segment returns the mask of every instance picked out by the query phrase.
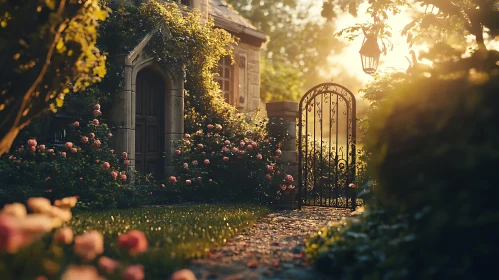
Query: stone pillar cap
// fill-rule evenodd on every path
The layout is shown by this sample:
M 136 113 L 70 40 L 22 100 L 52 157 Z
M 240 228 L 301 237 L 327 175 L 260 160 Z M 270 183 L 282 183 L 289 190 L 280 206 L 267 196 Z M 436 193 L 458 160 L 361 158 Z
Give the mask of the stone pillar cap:
M 298 116 L 299 108 L 299 106 L 297 102 L 274 102 L 270 103 L 266 103 L 266 110 L 269 117 L 283 117 Z

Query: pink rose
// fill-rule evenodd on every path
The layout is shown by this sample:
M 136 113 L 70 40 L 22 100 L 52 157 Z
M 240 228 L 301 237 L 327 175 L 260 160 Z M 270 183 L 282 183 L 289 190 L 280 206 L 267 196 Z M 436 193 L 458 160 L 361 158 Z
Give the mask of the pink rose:
M 48 153 L 54 153 L 55 152 L 54 149 L 50 149 L 49 148 Z
M 199 144 L 197 145 L 199 149 L 202 149 L 204 147 L 203 144 Z
M 262 155 L 261 154 L 257 154 L 256 157 L 259 161 L 260 160 L 262 159 Z
M 29 139 L 31 140 L 27 140 L 29 141 L 27 142 L 29 147 L 33 146 L 37 146 L 37 141 L 34 139 Z
M 66 142 L 65 146 L 67 150 L 69 150 L 73 147 L 73 143 L 71 142 Z
M 57 230 L 54 234 L 54 239 L 57 243 L 62 244 L 70 244 L 73 240 L 73 231 L 71 228 L 65 227 Z
M 294 179 L 291 175 L 287 175 L 285 179 L 287 182 L 293 182 L 294 180 Z
M 183 167 L 186 168 L 188 168 L 188 163 L 183 163 Z
M 99 258 L 98 265 L 100 269 L 109 274 L 111 274 L 113 273 L 119 268 L 120 264 L 119 262 L 108 257 L 104 256 L 103 256 Z
M 253 146 L 251 145 L 247 145 L 247 149 L 250 150 L 254 149 L 253 148 Z
M 211 179 L 208 180 L 210 183 L 214 181 Z
M 246 144 L 244 141 L 240 141 L 240 147 L 244 147 Z
M 191 180 L 187 179 L 186 182 L 187 185 L 189 185 L 193 182 Z
M 69 265 L 65 272 L 61 275 L 61 280 L 105 280 L 105 278 L 99 275 L 98 271 L 97 270 L 94 266 L 86 265 L 79 266 L 75 265 L 71 264 L 73 265 Z
M 94 139 L 95 138 L 95 134 L 94 133 L 90 133 L 89 136 L 90 139 Z
M 114 153 L 114 149 L 108 150 L 110 151 L 110 153 Z
M 237 153 L 238 151 L 238 150 L 235 146 L 232 150 L 233 153 Z
M 207 127 L 208 129 L 212 129 L 214 126 L 212 124 L 208 124 Z
M 197 166 L 198 165 L 198 161 L 197 160 L 193 160 L 195 161 L 192 161 L 192 165 Z
M 95 104 L 94 106 L 94 110 L 100 110 L 101 109 L 100 104 Z
M 357 186 L 353 183 L 351 183 L 350 182 L 349 187 L 353 188 Z
M 97 139 L 96 139 L 92 145 L 93 147 L 97 148 L 101 146 L 101 141 Z
M 103 235 L 97 231 L 93 230 L 84 233 L 81 235 L 75 237 L 73 249 L 74 253 L 79 256 L 84 260 L 89 261 L 93 260 L 96 256 L 102 254 L 104 250 L 104 242 Z
M 101 111 L 99 110 L 94 110 L 93 113 L 94 117 L 98 117 L 102 115 Z
M 294 186 L 292 185 L 288 185 L 287 188 L 289 190 L 294 189 Z
M 188 140 L 186 140 L 185 143 L 187 146 L 191 145 L 191 142 Z
M 181 153 L 181 151 L 177 149 L 176 151 L 175 149 L 175 154 L 178 155 L 182 154 Z
M 267 171 L 269 171 L 269 172 L 273 171 L 273 166 L 271 165 L 267 165 L 266 169 L 267 167 Z
M 190 134 L 185 134 L 184 137 L 185 138 L 187 139 L 191 137 Z
M 118 247 L 128 250 L 131 255 L 133 255 L 137 253 L 141 253 L 146 251 L 148 247 L 148 242 L 144 232 L 137 230 L 133 230 L 125 234 L 121 234 L 119 237 L 118 243 Z
M 230 151 L 227 147 L 223 147 L 222 150 L 222 152 L 227 153 L 231 152 Z
M 99 120 L 97 119 L 93 119 L 92 122 L 95 126 L 98 126 L 99 124 Z
M 226 145 L 230 145 L 230 141 L 229 140 L 225 140 L 224 143 Z
M 207 159 L 205 159 L 204 162 L 205 165 L 209 165 L 210 163 L 211 162 Z
M 45 145 L 41 145 L 40 144 L 39 149 L 41 152 L 45 151 L 46 147 Z
M 70 152 L 71 150 L 71 153 L 77 153 L 77 149 L 75 148 L 71 148 Z
M 223 161 L 229 161 L 229 158 L 227 157 L 223 157 Z
M 110 169 L 110 167 L 111 167 L 109 162 L 105 162 L 102 164 L 102 168 L 106 170 Z
M 116 181 L 117 175 L 118 177 L 118 172 L 114 171 L 113 172 L 112 170 L 111 175 L 114 181 L 115 179 Z
M 280 187 L 282 191 L 285 191 L 286 189 L 286 185 L 281 185 L 281 187 Z
M 60 153 L 62 157 L 66 157 L 66 152 L 62 152 Z
M 88 143 L 89 139 L 87 136 L 82 136 L 81 138 L 81 142 L 85 144 L 86 143 Z
M 112 133 L 108 133 L 107 136 L 108 137 L 110 138 L 114 135 Z
M 80 125 L 78 121 L 75 121 L 73 124 L 74 127 L 79 127 L 79 125 Z
M 130 162 L 129 160 L 124 160 L 123 165 L 125 166 L 129 166 Z
M 127 159 L 128 157 L 128 156 L 127 152 L 122 152 L 121 157 L 123 159 Z
M 121 174 L 120 177 L 121 181 L 125 182 L 127 179 L 127 175 L 125 174 Z
M 279 149 L 277 149 L 276 152 L 276 154 L 281 155 L 282 153 L 283 152 Z
M 266 179 L 270 180 L 272 178 L 270 174 L 267 174 L 266 177 Z
M 171 280 L 196 280 L 196 277 L 192 271 L 187 269 L 184 269 L 177 271 L 171 276 Z
M 244 155 L 246 152 L 244 150 L 240 150 L 239 153 L 240 155 Z
M 206 152 L 204 152 L 200 153 L 204 156 L 206 155 Z
M 29 150 L 32 152 L 35 152 L 36 151 L 36 147 L 34 146 L 29 146 Z
M 141 265 L 132 265 L 125 268 L 125 269 L 122 276 L 123 276 L 123 280 L 143 280 L 145 276 L 144 271 L 144 267 Z
M 222 126 L 218 124 L 215 126 L 215 129 L 219 131 L 222 130 Z
M 176 177 L 175 176 L 171 176 L 170 175 L 169 180 L 171 183 L 176 183 L 177 181 Z

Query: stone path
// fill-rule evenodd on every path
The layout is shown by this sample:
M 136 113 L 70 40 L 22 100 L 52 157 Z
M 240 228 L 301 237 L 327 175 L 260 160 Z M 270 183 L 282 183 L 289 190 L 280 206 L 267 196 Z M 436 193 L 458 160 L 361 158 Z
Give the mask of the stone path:
M 351 213 L 350 209 L 343 209 L 320 207 L 305 207 L 301 210 L 280 211 L 261 218 L 255 225 L 226 243 L 221 249 L 212 250 L 207 258 L 193 261 L 188 268 L 194 272 L 199 280 L 243 280 L 259 279 L 268 280 L 279 279 L 314 280 L 327 279 L 314 271 L 305 258 L 303 252 L 305 246 L 304 239 L 317 231 L 318 227 L 323 226 L 332 221 L 337 221 Z

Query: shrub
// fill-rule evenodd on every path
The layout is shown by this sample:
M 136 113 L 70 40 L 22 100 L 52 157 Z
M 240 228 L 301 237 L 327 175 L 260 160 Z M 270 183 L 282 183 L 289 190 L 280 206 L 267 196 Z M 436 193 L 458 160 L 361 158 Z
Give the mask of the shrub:
M 375 151 L 370 162 L 377 185 L 376 194 L 380 204 L 357 219 L 346 224 L 334 226 L 310 240 L 308 247 L 310 257 L 329 273 L 355 278 L 386 279 L 470 279 L 486 277 L 495 272 L 494 262 L 499 256 L 499 250 L 492 245 L 499 243 L 499 238 L 496 233 L 499 229 L 499 208 L 494 199 L 499 195 L 499 191 L 495 187 L 495 167 L 499 161 L 499 135 L 497 131 L 499 98 L 497 94 L 499 90 L 499 52 L 476 53 L 470 58 L 449 62 L 435 64 L 433 69 L 414 74 L 405 82 L 394 87 L 372 121 L 367 143 L 369 151 Z
M 95 118 L 90 121 L 85 125 L 77 121 L 73 122 L 69 129 L 68 142 L 62 147 L 48 147 L 43 144 L 38 144 L 36 139 L 32 139 L 8 155 L 4 155 L 0 160 L 0 172 L 2 196 L 0 197 L 2 204 L 13 202 L 25 201 L 29 196 L 42 196 L 52 199 L 57 199 L 67 196 L 78 196 L 80 200 L 80 207 L 103 208 L 126 207 L 138 204 L 145 193 L 141 190 L 135 190 L 129 187 L 130 175 L 126 170 L 128 164 L 127 153 L 117 153 L 109 147 L 111 134 L 107 124 L 99 122 L 100 110 L 100 105 L 95 105 L 93 112 Z

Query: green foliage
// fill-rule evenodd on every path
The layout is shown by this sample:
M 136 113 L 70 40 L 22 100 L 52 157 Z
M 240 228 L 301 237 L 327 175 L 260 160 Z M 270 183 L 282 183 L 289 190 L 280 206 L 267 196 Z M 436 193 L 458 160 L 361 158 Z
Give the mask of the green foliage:
M 494 260 L 499 257 L 499 252 L 493 245 L 499 242 L 496 232 L 499 228 L 499 209 L 493 199 L 499 195 L 496 185 L 495 167 L 499 161 L 499 135 L 497 131 L 499 100 L 497 96 L 499 89 L 499 52 L 478 52 L 469 58 L 434 64 L 433 68 L 414 73 L 388 91 L 385 100 L 374 115 L 367 140 L 367 147 L 371 152 L 370 169 L 377 182 L 376 196 L 379 202 L 361 216 L 341 225 L 329 227 L 309 241 L 307 250 L 311 259 L 326 273 L 347 278 L 384 279 L 466 279 L 486 277 L 494 272 Z
M 0 79 L 0 118 L 2 122 L 0 126 L 0 155 L 8 151 L 19 130 L 25 127 L 31 120 L 50 107 L 54 111 L 62 105 L 65 94 L 71 91 L 78 92 L 83 90 L 91 84 L 100 81 L 106 73 L 105 62 L 106 56 L 96 47 L 97 33 L 96 28 L 107 16 L 107 9 L 100 6 L 96 0 L 90 1 L 9 1 L 1 0 L 0 5 Z
M 102 123 L 91 115 L 87 116 L 81 122 L 75 121 L 68 129 L 68 141 L 65 146 L 51 147 L 38 143 L 33 139 L 28 141 L 10 154 L 3 156 L 0 160 L 0 177 L 2 194 L 0 200 L 1 205 L 12 202 L 22 202 L 33 196 L 40 196 L 49 198 L 53 200 L 69 196 L 77 196 L 81 199 L 79 206 L 87 208 L 104 208 L 127 207 L 143 203 L 145 199 L 145 191 L 131 189 L 128 185 L 130 174 L 126 174 L 127 159 L 109 147 L 112 135 L 107 124 Z M 94 114 L 101 115 L 101 110 L 94 110 Z M 111 172 L 115 172 L 114 179 Z
M 116 241 L 119 234 L 134 229 L 143 230 L 152 248 L 138 257 L 136 261 L 144 265 L 147 279 L 168 279 L 170 273 L 177 269 L 181 268 L 185 260 L 207 255 L 211 249 L 224 243 L 243 229 L 252 225 L 258 217 L 268 214 L 270 210 L 264 206 L 248 205 L 213 204 L 211 205 L 180 205 L 161 207 L 153 207 L 125 210 L 113 210 L 102 212 L 88 212 L 76 213 L 70 224 L 77 233 L 93 229 L 103 232 L 106 243 L 105 254 L 110 257 L 117 258 L 121 256 L 116 247 Z

